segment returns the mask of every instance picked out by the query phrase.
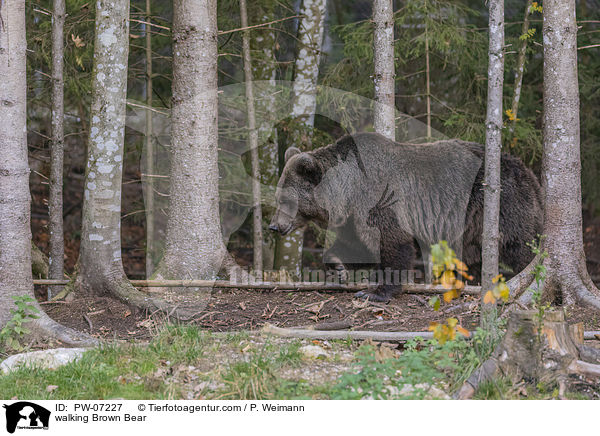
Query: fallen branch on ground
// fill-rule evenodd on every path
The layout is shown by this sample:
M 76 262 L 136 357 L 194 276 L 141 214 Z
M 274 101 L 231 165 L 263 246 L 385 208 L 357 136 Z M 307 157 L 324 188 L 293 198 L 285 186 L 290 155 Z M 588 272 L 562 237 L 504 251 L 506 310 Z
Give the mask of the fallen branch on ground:
M 253 289 L 267 289 L 297 291 L 311 291 L 315 290 L 332 291 L 340 291 L 353 292 L 367 289 L 378 285 L 375 283 L 367 283 L 345 284 L 310 282 L 262 282 L 242 283 L 220 280 L 210 281 L 212 280 L 130 280 L 131 284 L 137 287 L 203 287 L 226 288 Z M 402 285 L 403 292 L 410 293 L 433 294 L 442 294 L 449 290 L 441 285 L 411 284 Z M 37 279 L 33 281 L 35 285 L 67 285 L 69 281 L 61 280 Z M 466 286 L 461 292 L 468 295 L 480 295 L 480 286 Z
M 307 330 L 280 328 L 268 323 L 262 328 L 261 332 L 288 338 L 331 340 L 339 339 L 340 340 L 350 339 L 355 340 L 365 340 L 369 339 L 377 341 L 406 341 L 420 337 L 424 339 L 429 339 L 433 337 L 432 332 L 389 332 L 367 331 L 354 331 L 350 330 L 336 331 L 312 330 Z

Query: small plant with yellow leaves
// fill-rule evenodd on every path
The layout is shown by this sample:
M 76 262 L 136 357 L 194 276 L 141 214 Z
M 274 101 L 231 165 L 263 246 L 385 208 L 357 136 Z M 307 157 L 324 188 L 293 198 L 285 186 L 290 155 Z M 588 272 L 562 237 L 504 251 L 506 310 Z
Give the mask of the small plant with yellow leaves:
M 442 345 L 448 341 L 455 340 L 457 332 L 466 337 L 470 337 L 470 332 L 458 324 L 458 320 L 455 318 L 448 318 L 445 324 L 434 322 L 432 322 L 429 327 L 428 330 L 433 332 L 433 337 Z
M 435 278 L 434 283 L 442 285 L 447 291 L 443 293 L 442 297 L 445 303 L 448 303 L 460 296 L 460 292 L 464 289 L 466 283 L 461 279 L 472 280 L 472 276 L 468 274 L 468 269 L 466 265 L 456 257 L 455 251 L 451 249 L 446 241 L 441 241 L 440 243 L 432 245 L 431 249 L 432 269 Z M 429 327 L 429 331 L 433 332 L 435 338 L 440 344 L 444 344 L 446 341 L 455 339 L 457 332 L 467 337 L 470 335 L 469 331 L 460 326 L 456 318 L 449 318 L 444 324 L 432 322 Z M 440 297 L 436 296 L 429 299 L 429 304 L 436 311 L 440 310 L 441 302 Z
M 538 12 L 542 13 L 543 12 L 543 8 L 542 6 L 537 3 L 539 2 L 533 2 L 530 8 L 530 12 Z
M 505 112 L 506 116 L 508 117 L 509 121 L 517 121 L 520 119 L 518 118 L 517 118 L 512 109 L 507 109 Z

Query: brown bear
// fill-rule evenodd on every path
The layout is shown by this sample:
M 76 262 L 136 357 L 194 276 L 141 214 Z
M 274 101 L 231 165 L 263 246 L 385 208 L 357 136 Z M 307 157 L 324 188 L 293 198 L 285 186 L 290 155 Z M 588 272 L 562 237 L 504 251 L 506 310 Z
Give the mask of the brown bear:
M 286 150 L 285 165 L 276 190 L 277 208 L 269 228 L 284 235 L 312 221 L 336 234 L 336 239 L 325 255 L 325 262 L 340 270 L 353 268 L 358 265 L 379 265 L 380 270 L 404 271 L 412 269 L 415 256 L 413 241 L 417 242 L 425 256 L 432 244 L 445 239 L 476 275 L 480 269 L 483 207 L 483 192 L 482 187 L 484 150 L 481 145 L 458 140 L 448 140 L 425 144 L 397 143 L 375 133 L 362 133 L 343 137 L 333 144 L 310 152 L 300 152 L 296 147 Z M 516 157 L 503 153 L 501 163 L 500 261 L 518 272 L 530 262 L 533 256 L 527 245 L 542 231 L 543 206 L 540 186 L 534 174 Z M 376 301 L 388 301 L 401 287 L 396 284 L 383 283 L 373 291 L 356 294 Z

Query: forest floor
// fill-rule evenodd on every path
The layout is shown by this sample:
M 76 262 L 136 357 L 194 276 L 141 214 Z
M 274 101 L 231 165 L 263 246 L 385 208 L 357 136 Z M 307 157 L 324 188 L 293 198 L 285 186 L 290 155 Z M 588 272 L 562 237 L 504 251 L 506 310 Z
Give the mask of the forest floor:
M 215 290 L 205 309 L 197 314 L 192 324 L 204 330 L 216 332 L 259 330 L 266 322 L 282 328 L 305 327 L 317 324 L 345 321 L 349 329 L 387 331 L 426 331 L 431 322 L 443 322 L 450 317 L 457 318 L 460 325 L 469 330 L 474 330 L 479 322 L 477 300 L 471 296 L 463 296 L 444 306 L 437 313 L 429 305 L 425 296 L 404 294 L 392 300 L 389 304 L 369 303 L 353 298 L 352 293 L 297 292 L 224 289 Z M 134 312 L 126 305 L 110 297 L 87 297 L 77 298 L 68 303 L 62 302 L 42 305 L 47 313 L 55 320 L 65 325 L 103 339 L 144 340 L 150 339 L 157 326 L 169 321 L 161 316 Z M 583 322 L 586 330 L 600 330 L 600 315 L 584 308 L 576 307 L 568 315 L 569 323 Z

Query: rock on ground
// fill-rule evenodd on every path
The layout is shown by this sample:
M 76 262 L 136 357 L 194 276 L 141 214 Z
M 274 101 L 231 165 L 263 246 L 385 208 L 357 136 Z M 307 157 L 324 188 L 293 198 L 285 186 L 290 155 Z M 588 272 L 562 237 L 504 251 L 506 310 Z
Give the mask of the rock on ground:
M 29 367 L 33 366 L 41 368 L 51 369 L 55 369 L 72 361 L 79 359 L 87 349 L 85 348 L 58 348 L 22 353 L 13 355 L 4 360 L 0 365 L 0 370 L 4 373 L 8 373 L 21 367 Z

